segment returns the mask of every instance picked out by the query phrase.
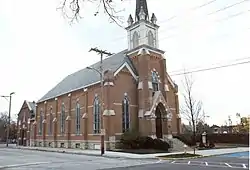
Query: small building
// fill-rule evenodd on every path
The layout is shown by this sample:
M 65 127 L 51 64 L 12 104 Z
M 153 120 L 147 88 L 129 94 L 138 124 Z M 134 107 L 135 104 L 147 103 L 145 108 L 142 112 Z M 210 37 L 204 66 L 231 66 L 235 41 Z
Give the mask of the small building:
M 31 122 L 35 120 L 36 106 L 35 102 L 30 102 L 25 100 L 23 103 L 21 108 L 18 114 L 17 123 L 17 143 L 18 145 L 29 146 L 30 144 L 30 140 Z

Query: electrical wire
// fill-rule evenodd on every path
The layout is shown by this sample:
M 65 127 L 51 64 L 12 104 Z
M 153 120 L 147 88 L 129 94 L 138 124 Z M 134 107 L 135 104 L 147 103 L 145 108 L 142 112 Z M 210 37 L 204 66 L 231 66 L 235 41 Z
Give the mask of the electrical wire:
M 213 67 L 201 69 L 192 71 L 188 71 L 181 73 L 174 74 L 170 74 L 170 76 L 176 76 L 188 74 L 194 73 L 207 71 L 219 69 L 229 67 L 240 65 L 246 64 L 250 63 L 250 61 L 247 61 L 243 62 L 236 63 L 225 65 Z
M 228 61 L 225 63 L 226 62 L 220 63 L 211 64 L 213 65 L 209 67 L 211 67 L 215 65 L 225 65 L 226 63 L 229 64 L 228 62 L 231 62 L 229 63 L 234 62 L 238 62 L 243 60 L 250 59 L 250 57 L 243 57 L 245 58 L 241 58 Z M 180 70 L 170 71 L 169 74 L 175 74 L 180 72 L 184 72 L 184 70 L 182 69 L 178 69 Z M 187 70 L 202 69 L 200 66 L 195 66 L 197 67 L 187 69 Z
M 237 3 L 221 8 L 220 9 L 206 15 L 207 16 L 226 10 L 237 5 L 241 4 L 245 2 L 247 2 L 250 0 L 244 0 L 242 1 L 241 1 Z M 196 7 L 190 9 L 196 10 L 203 7 L 208 5 L 212 3 L 218 1 L 216 0 L 212 0 L 199 6 L 195 8 Z M 162 20 L 160 23 L 159 21 L 159 25 L 166 22 L 174 19 L 177 18 L 178 15 L 175 15 L 165 20 Z M 119 37 L 111 40 L 111 42 L 114 42 L 127 38 L 127 36 L 121 36 L 123 37 Z M 221 21 L 230 19 L 231 18 L 235 17 L 239 15 L 242 15 L 240 14 L 238 14 L 233 15 L 221 20 Z M 170 30 L 168 29 L 162 29 L 161 33 L 162 32 L 164 32 Z M 172 28 L 177 28 L 181 26 L 171 26 L 173 27 L 169 27 Z M 214 22 L 220 23 L 220 20 L 215 20 Z M 241 11 L 243 12 L 239 12 L 243 14 L 244 13 L 248 11 Z M 143 30 L 139 30 L 142 31 L 147 29 L 141 29 Z M 146 38 L 148 37 L 144 37 L 142 38 Z

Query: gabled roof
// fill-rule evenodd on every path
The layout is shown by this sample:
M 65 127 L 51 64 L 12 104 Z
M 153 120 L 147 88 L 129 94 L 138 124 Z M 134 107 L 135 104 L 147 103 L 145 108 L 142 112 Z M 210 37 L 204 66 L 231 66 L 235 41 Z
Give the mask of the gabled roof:
M 24 105 L 26 104 L 29 110 L 29 111 L 33 111 L 34 115 L 36 112 L 36 105 L 35 107 L 36 103 L 34 102 L 30 102 L 26 100 L 25 99 L 20 110 L 18 114 L 19 115 Z
M 91 84 L 99 83 L 100 81 L 100 76 L 96 71 L 85 68 L 83 69 L 78 71 L 74 73 L 69 75 L 65 78 L 53 88 L 37 102 L 41 102 L 70 92 L 92 85 Z M 128 63 L 131 68 L 136 75 L 136 70 L 133 65 L 130 58 L 126 55 L 127 50 L 124 50 L 107 58 L 103 60 L 103 70 L 110 70 L 114 72 L 119 68 L 125 63 Z M 98 62 L 90 66 L 98 70 L 100 69 L 100 62 Z

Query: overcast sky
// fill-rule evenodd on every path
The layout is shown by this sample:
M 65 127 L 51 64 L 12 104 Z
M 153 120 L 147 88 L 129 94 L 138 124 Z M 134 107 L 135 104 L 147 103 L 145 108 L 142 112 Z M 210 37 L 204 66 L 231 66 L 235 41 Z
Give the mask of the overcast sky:
M 91 47 L 98 47 L 115 53 L 127 48 L 126 30 L 114 24 L 109 23 L 107 16 L 101 13 L 97 16 L 93 16 L 96 8 L 91 3 L 85 4 L 82 13 L 84 17 L 80 22 L 71 26 L 62 16 L 60 12 L 56 10 L 59 0 L 0 0 L 0 95 L 7 95 L 13 91 L 17 93 L 13 96 L 12 115 L 17 115 L 24 100 L 35 101 L 39 99 L 66 76 L 93 63 L 99 61 L 99 56 L 88 52 Z M 210 67 L 217 63 L 225 65 L 237 62 L 250 61 L 250 52 L 249 48 L 250 40 L 250 1 L 234 0 L 217 0 L 213 2 L 209 0 L 148 0 L 149 13 L 154 12 L 158 18 L 160 49 L 166 51 L 167 70 L 170 74 L 174 74 L 183 69 L 190 70 Z M 235 122 L 235 115 L 238 111 L 243 117 L 250 114 L 249 94 L 250 81 L 248 76 L 250 72 L 250 63 L 230 67 L 191 74 L 195 81 L 194 93 L 195 97 L 203 102 L 205 112 L 211 117 L 206 120 L 211 124 L 223 124 L 230 114 Z M 135 0 L 127 0 L 123 2 L 116 0 L 118 9 L 126 9 L 118 14 L 124 17 L 124 27 L 130 12 L 134 17 L 135 9 Z M 0 111 L 8 111 L 8 102 L 0 97 Z M 177 83 L 182 91 L 182 76 L 175 76 L 171 78 Z M 227 8 L 224 7 L 230 6 L 236 3 L 240 4 Z M 210 1 L 209 5 L 200 7 Z

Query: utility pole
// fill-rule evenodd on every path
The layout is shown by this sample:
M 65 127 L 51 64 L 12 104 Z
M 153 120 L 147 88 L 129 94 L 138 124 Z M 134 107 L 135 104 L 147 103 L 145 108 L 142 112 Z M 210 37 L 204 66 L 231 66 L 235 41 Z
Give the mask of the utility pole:
M 6 138 L 6 147 L 8 147 L 9 139 L 10 128 L 11 114 L 11 109 L 12 95 L 16 93 L 12 92 L 12 94 L 11 92 L 9 96 L 0 96 L 5 98 L 9 97 L 9 106 L 8 121 L 7 133 Z
M 105 50 L 101 50 L 97 48 L 92 48 L 88 51 L 90 52 L 93 51 L 99 54 L 100 56 L 101 54 L 100 65 L 100 71 L 99 71 L 96 69 L 88 67 L 86 68 L 91 69 L 96 71 L 100 74 L 101 86 L 101 106 L 100 113 L 101 115 L 100 120 L 101 136 L 101 155 L 103 155 L 105 151 L 104 144 L 104 138 L 105 132 L 103 118 L 103 106 L 104 100 L 103 96 L 104 92 L 103 93 L 104 87 L 104 85 L 103 81 L 104 83 L 103 77 L 104 79 L 103 61 L 103 55 L 105 54 L 109 56 L 113 55 L 111 54 L 113 53 L 108 52 Z

